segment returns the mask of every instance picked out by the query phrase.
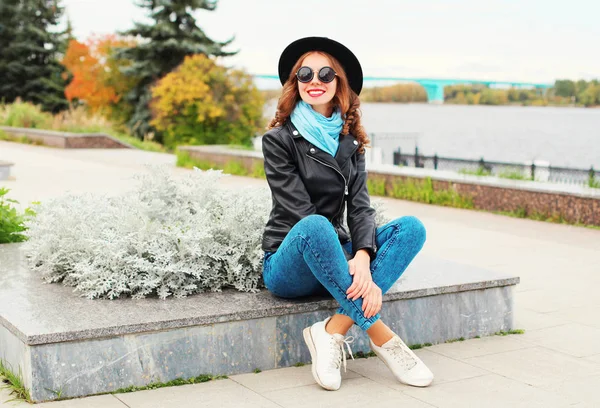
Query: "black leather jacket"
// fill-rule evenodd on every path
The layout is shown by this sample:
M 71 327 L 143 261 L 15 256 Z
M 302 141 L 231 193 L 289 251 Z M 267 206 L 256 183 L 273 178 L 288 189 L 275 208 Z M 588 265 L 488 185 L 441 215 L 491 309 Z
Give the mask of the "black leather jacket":
M 284 125 L 270 130 L 262 137 L 262 147 L 266 177 L 272 193 L 273 206 L 263 234 L 262 247 L 264 251 L 275 252 L 291 228 L 301 219 L 312 214 L 324 215 L 334 225 L 342 245 L 352 239 L 353 256 L 360 249 L 366 249 L 373 260 L 376 252 L 376 235 L 375 210 L 371 207 L 366 182 L 365 155 L 358 152 L 359 142 L 351 135 L 340 135 L 340 143 L 335 158 L 318 148 L 302 137 L 291 121 L 287 120 Z M 346 204 L 348 212 L 347 223 L 351 234 L 342 225 Z

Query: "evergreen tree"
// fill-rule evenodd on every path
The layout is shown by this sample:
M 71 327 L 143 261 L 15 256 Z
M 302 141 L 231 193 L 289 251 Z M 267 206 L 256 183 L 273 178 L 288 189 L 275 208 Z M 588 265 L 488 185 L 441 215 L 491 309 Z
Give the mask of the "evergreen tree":
M 126 102 L 135 107 L 132 115 L 128 122 L 132 132 L 142 139 L 146 134 L 156 133 L 150 124 L 151 116 L 149 105 L 151 98 L 150 86 L 181 64 L 186 56 L 196 54 L 204 54 L 210 56 L 230 56 L 238 52 L 226 52 L 222 49 L 230 44 L 234 38 L 224 42 L 216 42 L 209 38 L 198 26 L 192 13 L 199 9 L 213 11 L 216 7 L 216 0 L 141 0 L 139 6 L 148 9 L 149 15 L 155 22 L 148 24 L 136 23 L 134 28 L 121 34 L 125 36 L 137 36 L 144 38 L 137 47 L 118 50 L 115 56 L 119 59 L 129 60 L 133 63 L 122 70 L 124 75 L 137 79 L 137 84 L 125 97 Z M 156 134 L 154 139 L 161 141 L 161 136 Z
M 64 32 L 62 34 L 60 51 L 63 55 L 65 54 L 67 49 L 68 49 L 69 44 L 72 40 L 76 40 L 76 37 L 74 36 L 72 23 L 71 19 L 67 14 L 66 21 L 66 28 Z
M 9 103 L 14 101 L 18 97 L 26 101 L 42 105 L 44 110 L 55 113 L 68 107 L 64 94 L 65 81 L 63 75 L 64 69 L 58 61 L 60 52 L 63 46 L 62 33 L 55 31 L 63 12 L 58 0 L 2 0 L 2 7 L 6 7 L 10 16 L 0 13 L 0 19 L 8 28 L 6 38 L 7 42 L 0 57 L 0 74 L 2 78 L 2 84 L 0 88 L 0 98 Z M 16 24 L 6 21 L 13 18 Z
M 9 74 L 8 65 L 10 61 L 10 47 L 14 43 L 19 27 L 18 13 L 20 8 L 20 0 L 2 0 L 0 3 L 0 102 L 11 102 L 15 100 L 18 95 L 16 87 L 9 83 Z

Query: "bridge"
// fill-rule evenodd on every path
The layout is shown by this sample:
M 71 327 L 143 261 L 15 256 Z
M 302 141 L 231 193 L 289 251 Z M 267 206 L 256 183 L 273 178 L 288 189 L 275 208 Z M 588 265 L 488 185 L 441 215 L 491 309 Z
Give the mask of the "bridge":
M 411 82 L 420 84 L 425 90 L 430 103 L 444 103 L 444 87 L 454 85 L 483 85 L 487 87 L 503 88 L 541 89 L 545 90 L 554 86 L 554 84 L 542 83 L 521 82 L 501 81 L 476 80 L 458 79 L 443 79 L 421 78 L 387 77 L 367 77 L 363 78 L 365 83 L 371 82 Z M 279 80 L 278 75 L 263 75 L 259 74 L 254 76 L 255 78 L 266 79 L 272 79 Z

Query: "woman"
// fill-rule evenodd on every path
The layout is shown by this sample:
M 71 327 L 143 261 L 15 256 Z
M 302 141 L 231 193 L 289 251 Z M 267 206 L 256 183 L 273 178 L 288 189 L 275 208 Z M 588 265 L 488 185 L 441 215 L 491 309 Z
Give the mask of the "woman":
M 363 80 L 361 66 L 354 54 L 342 44 L 324 37 L 306 37 L 291 43 L 283 52 L 279 61 L 279 75 L 283 88 L 275 116 L 262 140 L 266 176 L 272 193 L 273 207 L 264 231 L 262 248 L 265 252 L 263 270 L 265 286 L 276 296 L 287 298 L 330 293 L 341 305 L 336 314 L 303 330 L 303 335 L 312 356 L 312 372 L 316 382 L 327 390 L 338 390 L 341 384 L 340 362 L 345 361 L 344 342 L 349 347 L 350 339 L 343 338 L 352 325 L 356 324 L 369 335 L 371 347 L 401 382 L 416 386 L 428 386 L 433 380 L 433 374 L 423 363 L 379 317 L 383 296 L 400 276 L 425 243 L 425 228 L 415 217 L 404 217 L 377 228 L 367 189 L 364 150 L 369 141 L 360 121 L 359 98 Z M 342 225 L 345 204 L 348 211 L 347 219 L 350 235 Z

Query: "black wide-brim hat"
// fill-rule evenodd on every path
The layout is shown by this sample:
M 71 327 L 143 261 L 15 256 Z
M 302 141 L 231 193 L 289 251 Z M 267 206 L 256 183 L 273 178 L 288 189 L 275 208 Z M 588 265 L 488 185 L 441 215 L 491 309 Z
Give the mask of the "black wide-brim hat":
M 357 58 L 347 47 L 340 43 L 326 37 L 306 37 L 294 41 L 285 48 L 280 57 L 278 70 L 280 79 L 282 86 L 288 79 L 293 67 L 301 56 L 307 52 L 312 51 L 322 51 L 328 53 L 338 60 L 344 69 L 351 89 L 359 96 L 363 85 L 363 73 L 360 63 Z

